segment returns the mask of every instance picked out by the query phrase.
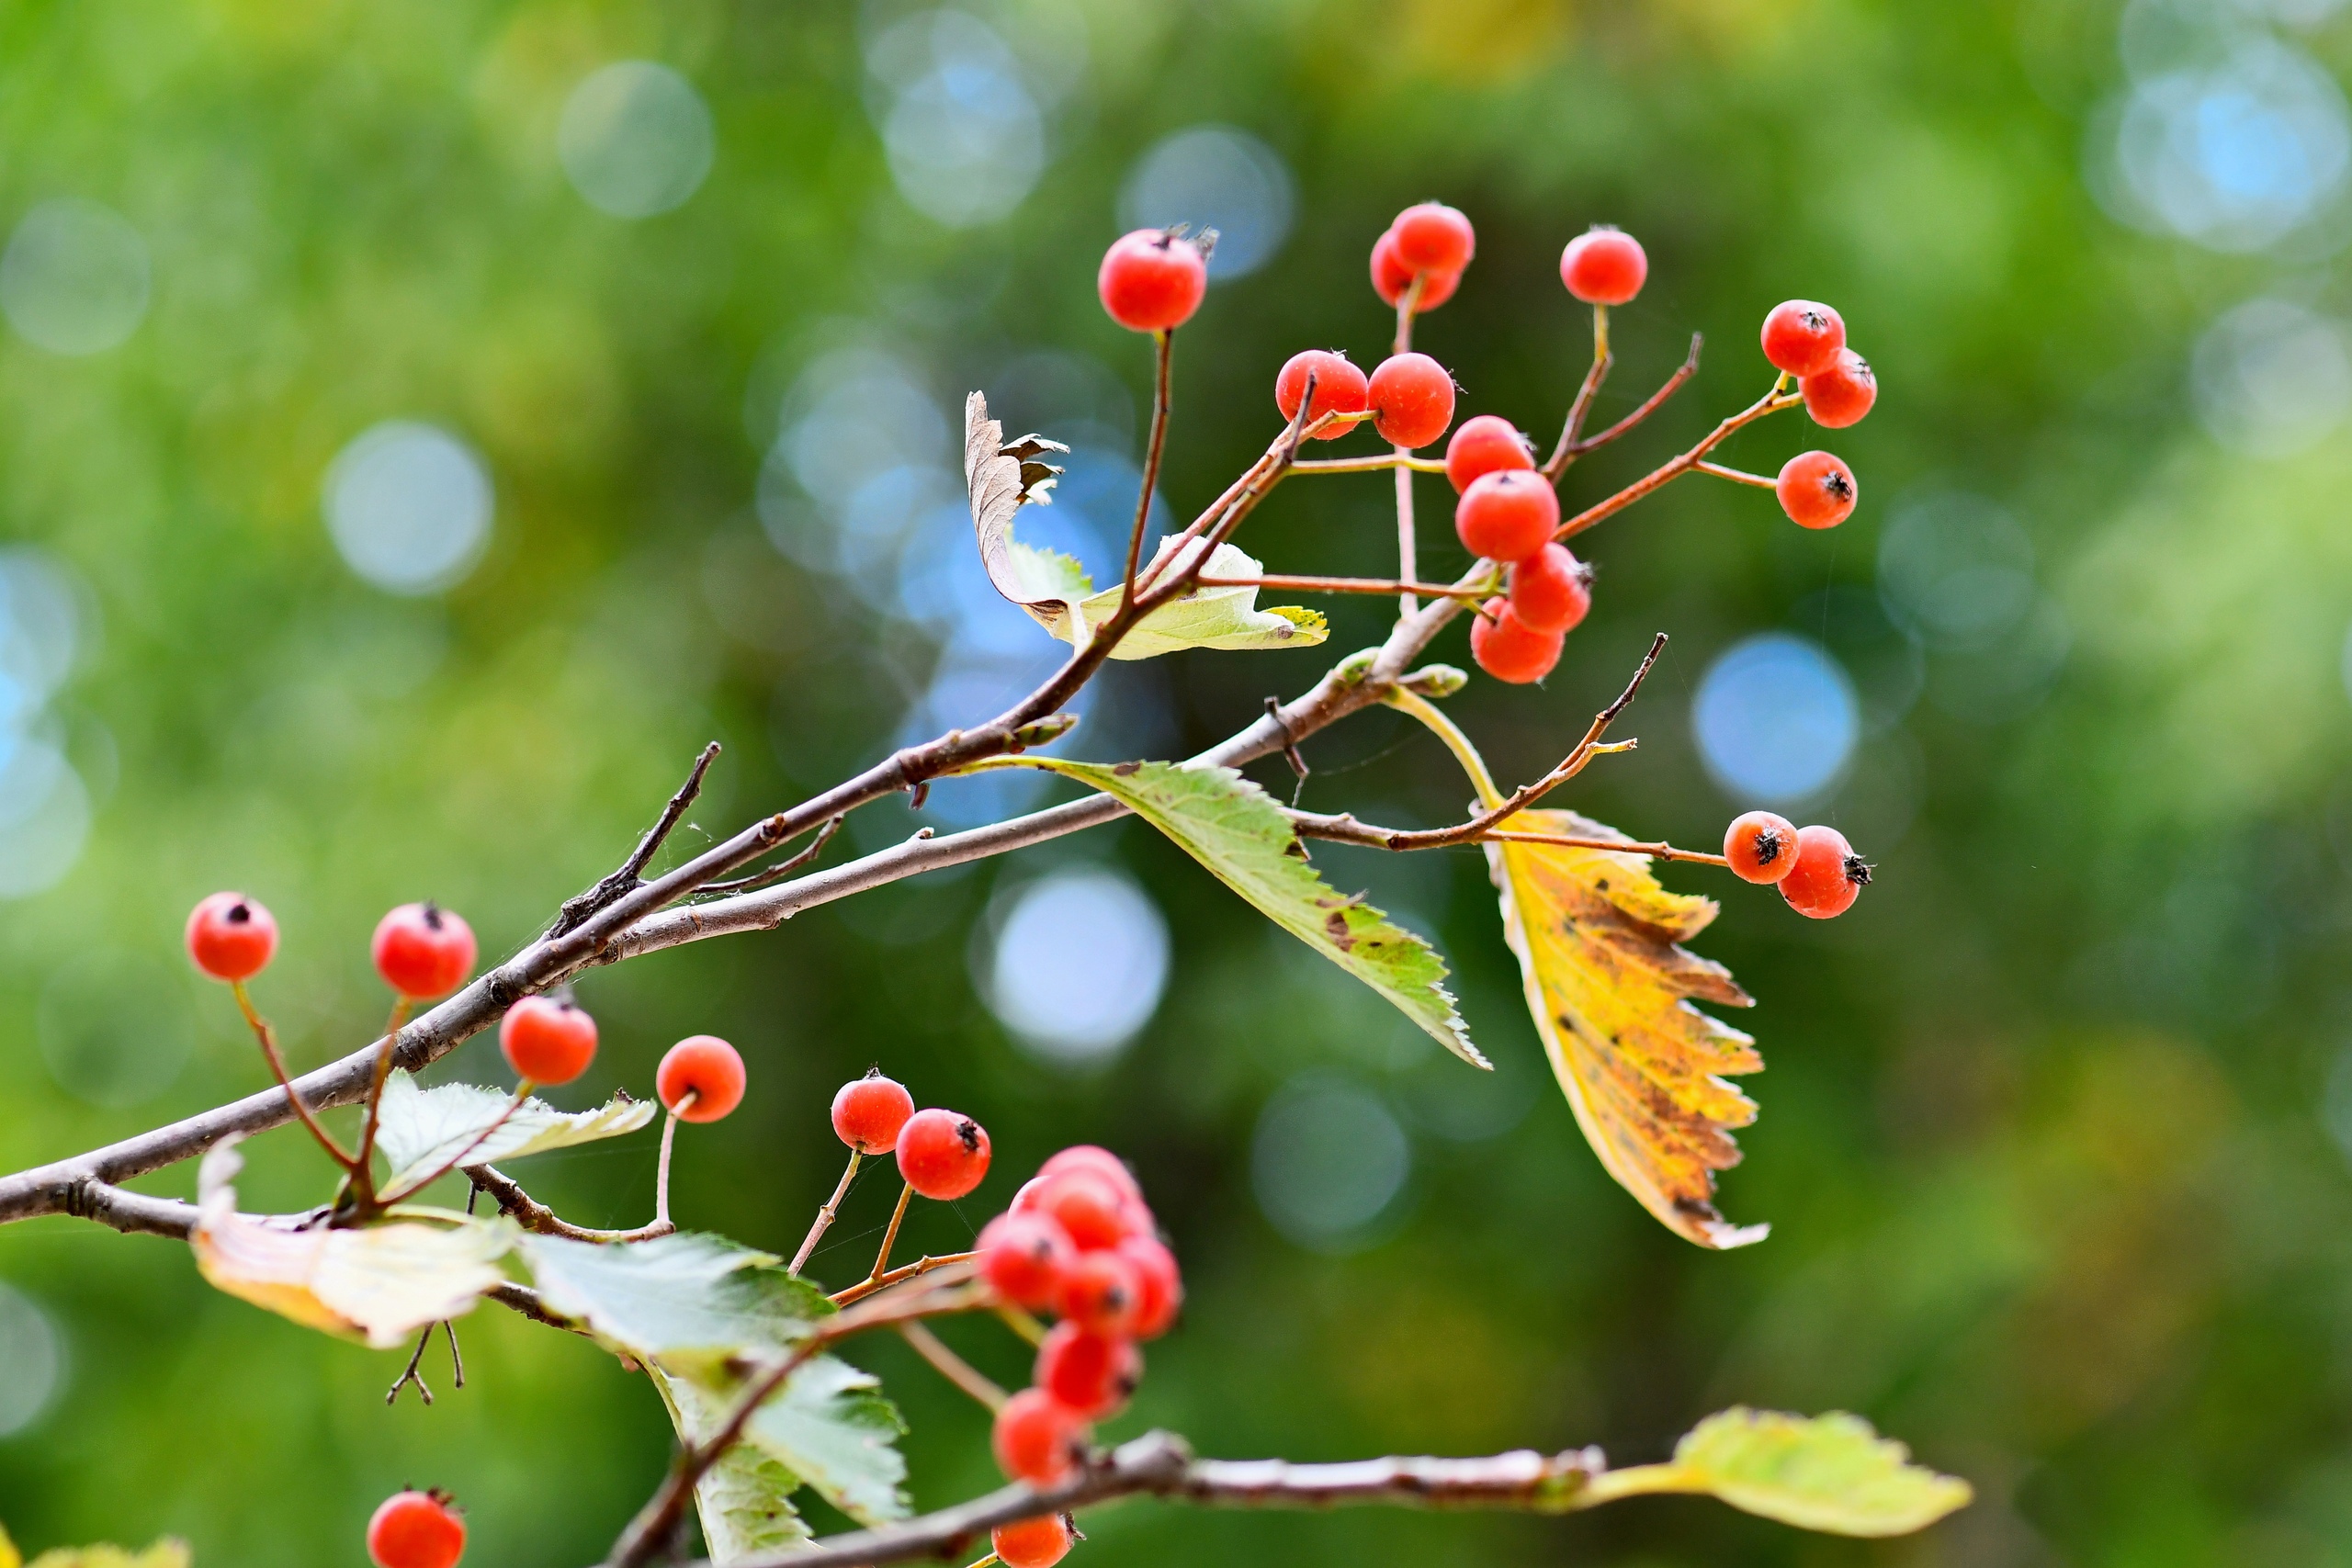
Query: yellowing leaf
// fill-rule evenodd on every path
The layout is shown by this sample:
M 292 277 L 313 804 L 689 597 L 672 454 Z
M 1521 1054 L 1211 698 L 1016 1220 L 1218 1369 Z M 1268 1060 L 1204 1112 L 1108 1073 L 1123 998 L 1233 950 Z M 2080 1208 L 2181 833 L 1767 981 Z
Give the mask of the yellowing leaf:
M 1238 650 L 1314 646 L 1326 640 L 1329 624 L 1320 613 L 1296 606 L 1256 608 L 1256 588 L 1249 586 L 1202 586 L 1145 615 L 1122 639 L 1111 656 L 1115 660 L 1136 660 L 1195 648 Z M 1075 620 L 1059 602 L 1023 606 L 1058 639 L 1078 645 L 1081 625 L 1088 636 L 1117 612 L 1125 595 L 1114 586 L 1079 601 Z M 1261 575 L 1261 563 L 1231 544 L 1220 544 L 1210 554 L 1203 575 L 1214 578 L 1249 578 Z M 1163 540 L 1151 563 L 1156 568 L 1171 553 L 1173 537 Z M 1199 554 L 1199 540 L 1184 547 L 1188 557 Z M 1079 585 L 1090 585 L 1081 574 Z
M 511 1093 L 462 1083 L 420 1088 L 411 1074 L 397 1070 L 388 1077 L 379 1108 L 379 1144 L 393 1171 L 381 1190 L 397 1195 L 460 1156 L 468 1167 L 486 1165 L 626 1134 L 645 1127 L 656 1114 L 656 1102 L 618 1098 L 602 1107 L 565 1113 L 533 1097 L 505 1116 Z
M 1760 1241 L 1769 1226 L 1732 1226 L 1713 1206 L 1714 1175 L 1741 1157 L 1729 1131 L 1753 1122 L 1757 1106 L 1722 1076 L 1757 1071 L 1764 1066 L 1750 1037 L 1698 1010 L 1689 998 L 1731 1006 L 1752 1005 L 1724 968 L 1678 945 L 1711 923 L 1719 907 L 1707 897 L 1669 893 L 1650 874 L 1647 857 L 1628 852 L 1503 841 L 1486 844 L 1490 868 L 1500 892 L 1506 937 L 1521 963 L 1525 997 L 1554 1070 L 1588 1139 L 1608 1171 L 1665 1224 L 1702 1247 L 1726 1248 Z M 1530 809 L 1510 819 L 1510 831 L 1583 838 L 1622 839 L 1615 830 L 1572 812 Z
M 22 1568 L 23 1559 L 4 1527 L 0 1527 L 0 1568 Z
M 139 1553 L 107 1544 L 78 1549 L 53 1549 L 33 1561 L 30 1568 L 188 1568 L 192 1558 L 187 1544 L 166 1537 Z M 0 1553 L 0 1568 L 12 1568 L 20 1561 L 12 1547 Z
M 1112 795 L 1141 816 L 1277 924 L 1385 998 L 1446 1048 L 1480 1067 L 1489 1066 L 1472 1043 L 1445 985 L 1446 964 L 1422 938 L 1388 922 L 1380 910 L 1332 888 L 1306 859 L 1289 818 L 1263 790 L 1231 769 L 1183 767 L 1166 762 L 1088 763 L 1033 756 L 982 765 L 1024 765 L 1048 770 Z
M 513 1246 L 515 1231 L 503 1220 L 440 1226 L 403 1222 L 356 1230 L 291 1230 L 237 1214 L 232 1180 L 243 1163 L 232 1139 L 215 1146 L 201 1167 L 199 1217 L 190 1239 L 199 1270 L 214 1287 L 305 1325 L 360 1339 L 379 1349 L 395 1346 L 425 1324 L 461 1315 L 506 1278 L 494 1265 Z
M 1902 1443 L 1879 1438 L 1867 1420 L 1842 1412 L 1810 1417 L 1736 1407 L 1707 1418 L 1680 1440 L 1669 1463 L 1603 1472 L 1586 1495 L 1594 1503 L 1629 1495 L 1668 1492 L 1709 1494 L 1740 1509 L 1799 1528 L 1849 1536 L 1883 1537 L 1916 1532 L 1972 1501 L 1973 1492 L 1967 1483 L 1908 1462 L 1908 1451 Z

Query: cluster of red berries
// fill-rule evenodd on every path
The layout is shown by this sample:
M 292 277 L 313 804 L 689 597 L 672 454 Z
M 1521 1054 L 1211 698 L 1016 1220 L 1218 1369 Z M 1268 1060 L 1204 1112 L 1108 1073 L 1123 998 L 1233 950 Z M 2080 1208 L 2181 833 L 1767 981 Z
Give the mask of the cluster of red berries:
M 403 1490 L 388 1498 L 373 1514 L 367 1530 L 367 1551 L 376 1568 L 454 1568 L 464 1553 L 468 1530 L 450 1494 L 436 1489 L 430 1491 Z
M 1042 1488 L 1066 1481 L 1083 1465 L 1092 1422 L 1117 1414 L 1138 1386 L 1144 1368 L 1137 1342 L 1159 1337 L 1172 1325 L 1182 1300 L 1182 1276 L 1173 1254 L 1160 1239 L 1137 1182 L 1118 1156 L 1095 1145 L 1079 1145 L 1057 1152 L 1015 1196 L 1008 1212 L 989 1222 L 977 1242 L 979 1273 L 1006 1301 L 1060 1318 L 1038 1348 L 1032 1386 L 1012 1396 L 996 1416 L 994 1450 L 1006 1475 Z
M 857 1155 L 868 1156 L 895 1151 L 902 1179 L 918 1194 L 935 1201 L 953 1201 L 972 1192 L 985 1177 L 990 1161 L 990 1144 L 986 1131 L 972 1118 L 941 1108 L 918 1109 L 905 1087 L 874 1069 L 839 1089 L 831 1108 L 831 1125 L 841 1140 Z
M 1824 428 L 1843 429 L 1860 422 L 1872 408 L 1876 394 L 1875 376 L 1866 360 L 1846 344 L 1846 325 L 1835 309 L 1815 301 L 1789 299 L 1768 313 L 1761 330 L 1762 350 L 1773 367 L 1797 378 L 1808 414 Z M 1781 469 L 1774 490 L 1788 516 L 1804 527 L 1818 529 L 1836 526 L 1853 513 L 1859 491 L 1851 468 L 1831 453 L 1815 450 L 1793 457 Z
M 1733 873 L 1750 883 L 1777 885 L 1788 904 L 1799 913 L 1813 919 L 1832 919 L 1851 908 L 1873 871 L 1837 829 L 1816 824 L 1799 829 L 1778 814 L 1757 809 L 1736 818 L 1726 831 L 1724 852 Z
M 479 950 L 468 923 L 455 914 L 429 902 L 400 906 L 383 916 L 372 937 L 371 954 L 379 974 L 398 995 L 410 1001 L 431 998 L 456 989 L 471 974 Z M 278 942 L 277 923 L 266 907 L 240 893 L 223 891 L 202 898 L 188 916 L 184 934 L 187 953 L 202 972 L 223 982 L 241 983 L 259 973 L 273 959 Z

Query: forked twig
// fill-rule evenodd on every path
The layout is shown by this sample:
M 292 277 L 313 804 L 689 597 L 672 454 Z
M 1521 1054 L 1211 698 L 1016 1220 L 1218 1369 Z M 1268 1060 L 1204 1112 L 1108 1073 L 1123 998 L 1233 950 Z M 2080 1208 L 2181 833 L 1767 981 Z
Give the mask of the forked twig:
M 568 934 L 606 906 L 640 886 L 641 874 L 700 793 L 705 774 L 723 748 L 715 740 L 707 744 L 692 766 L 688 776 L 621 866 L 579 895 L 565 901 L 546 934 L 549 939 Z

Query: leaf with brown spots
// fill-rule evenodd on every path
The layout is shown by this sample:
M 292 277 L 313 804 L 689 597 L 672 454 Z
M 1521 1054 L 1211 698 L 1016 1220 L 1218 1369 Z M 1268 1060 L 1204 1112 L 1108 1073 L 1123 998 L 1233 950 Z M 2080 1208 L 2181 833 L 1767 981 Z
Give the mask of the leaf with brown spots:
M 1762 1069 L 1751 1038 L 1696 1009 L 1691 998 L 1741 1008 L 1753 1002 L 1723 967 L 1679 946 L 1712 921 L 1719 908 L 1713 899 L 1668 892 L 1649 873 L 1647 857 L 1629 852 L 1501 840 L 1485 846 L 1501 899 L 1506 938 L 1520 959 L 1526 998 L 1554 1069 L 1584 1133 L 1608 1172 L 1668 1227 L 1703 1247 L 1728 1248 L 1761 1240 L 1770 1227 L 1731 1225 L 1713 1206 L 1714 1175 L 1741 1158 L 1730 1132 L 1755 1120 L 1757 1105 L 1724 1077 Z M 1572 812 L 1530 809 L 1511 819 L 1514 831 L 1581 838 L 1622 839 L 1614 829 Z

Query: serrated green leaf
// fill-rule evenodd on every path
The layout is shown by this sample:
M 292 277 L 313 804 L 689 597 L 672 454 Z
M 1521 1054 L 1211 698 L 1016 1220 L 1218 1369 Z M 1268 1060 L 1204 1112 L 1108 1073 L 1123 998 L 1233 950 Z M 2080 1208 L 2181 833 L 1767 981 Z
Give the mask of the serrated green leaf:
M 804 1337 L 809 1325 L 836 1310 L 820 1290 L 777 1267 L 778 1258 L 712 1235 L 684 1233 L 627 1245 L 603 1245 L 526 1233 L 519 1247 L 549 1309 L 585 1324 L 601 1341 L 640 1360 L 656 1359 L 681 1375 L 712 1381 L 729 1359 L 787 1348 Z
M 1737 1407 L 1706 1418 L 1679 1441 L 1670 1464 L 1611 1473 L 1605 1480 L 1658 1471 L 1672 1483 L 1633 1486 L 1624 1490 L 1704 1491 L 1740 1509 L 1804 1529 L 1850 1536 L 1876 1537 L 1905 1534 L 1924 1528 L 1970 1502 L 1973 1493 L 1967 1483 L 1911 1463 L 1904 1444 L 1880 1438 L 1866 1420 L 1842 1412 L 1811 1417 Z
M 394 1071 L 387 1079 L 380 1104 L 378 1143 L 393 1172 L 381 1190 L 396 1194 L 460 1156 L 469 1167 L 489 1164 L 628 1134 L 648 1125 L 657 1111 L 656 1103 L 618 1098 L 600 1108 L 566 1113 L 535 1098 L 526 1099 L 503 1123 L 498 1122 L 514 1097 L 508 1092 L 471 1085 L 451 1084 L 424 1089 L 406 1071 Z
M 794 1547 L 812 1538 L 812 1533 L 790 1500 L 802 1483 L 786 1466 L 756 1447 L 739 1445 L 727 1450 L 696 1484 L 695 1502 L 708 1557 L 723 1567 Z M 689 1380 L 671 1377 L 656 1362 L 647 1368 L 684 1448 L 703 1444 L 719 1429 L 729 1410 L 729 1401 Z
M 1287 817 L 1265 792 L 1233 770 L 1158 762 L 1100 764 L 1032 756 L 988 764 L 1044 768 L 1110 795 L 1141 816 L 1277 924 L 1383 996 L 1448 1049 L 1482 1068 L 1489 1065 L 1473 1043 L 1444 983 L 1448 971 L 1442 958 L 1421 938 L 1389 922 L 1380 909 L 1334 890 L 1308 863 Z
M 745 1427 L 745 1439 L 792 1471 L 828 1502 L 869 1528 L 908 1517 L 910 1510 L 903 1487 L 907 1464 L 894 1444 L 906 1428 L 894 1405 L 878 1393 L 878 1379 L 834 1358 L 819 1355 L 795 1373 L 780 1393 L 756 1412 Z

